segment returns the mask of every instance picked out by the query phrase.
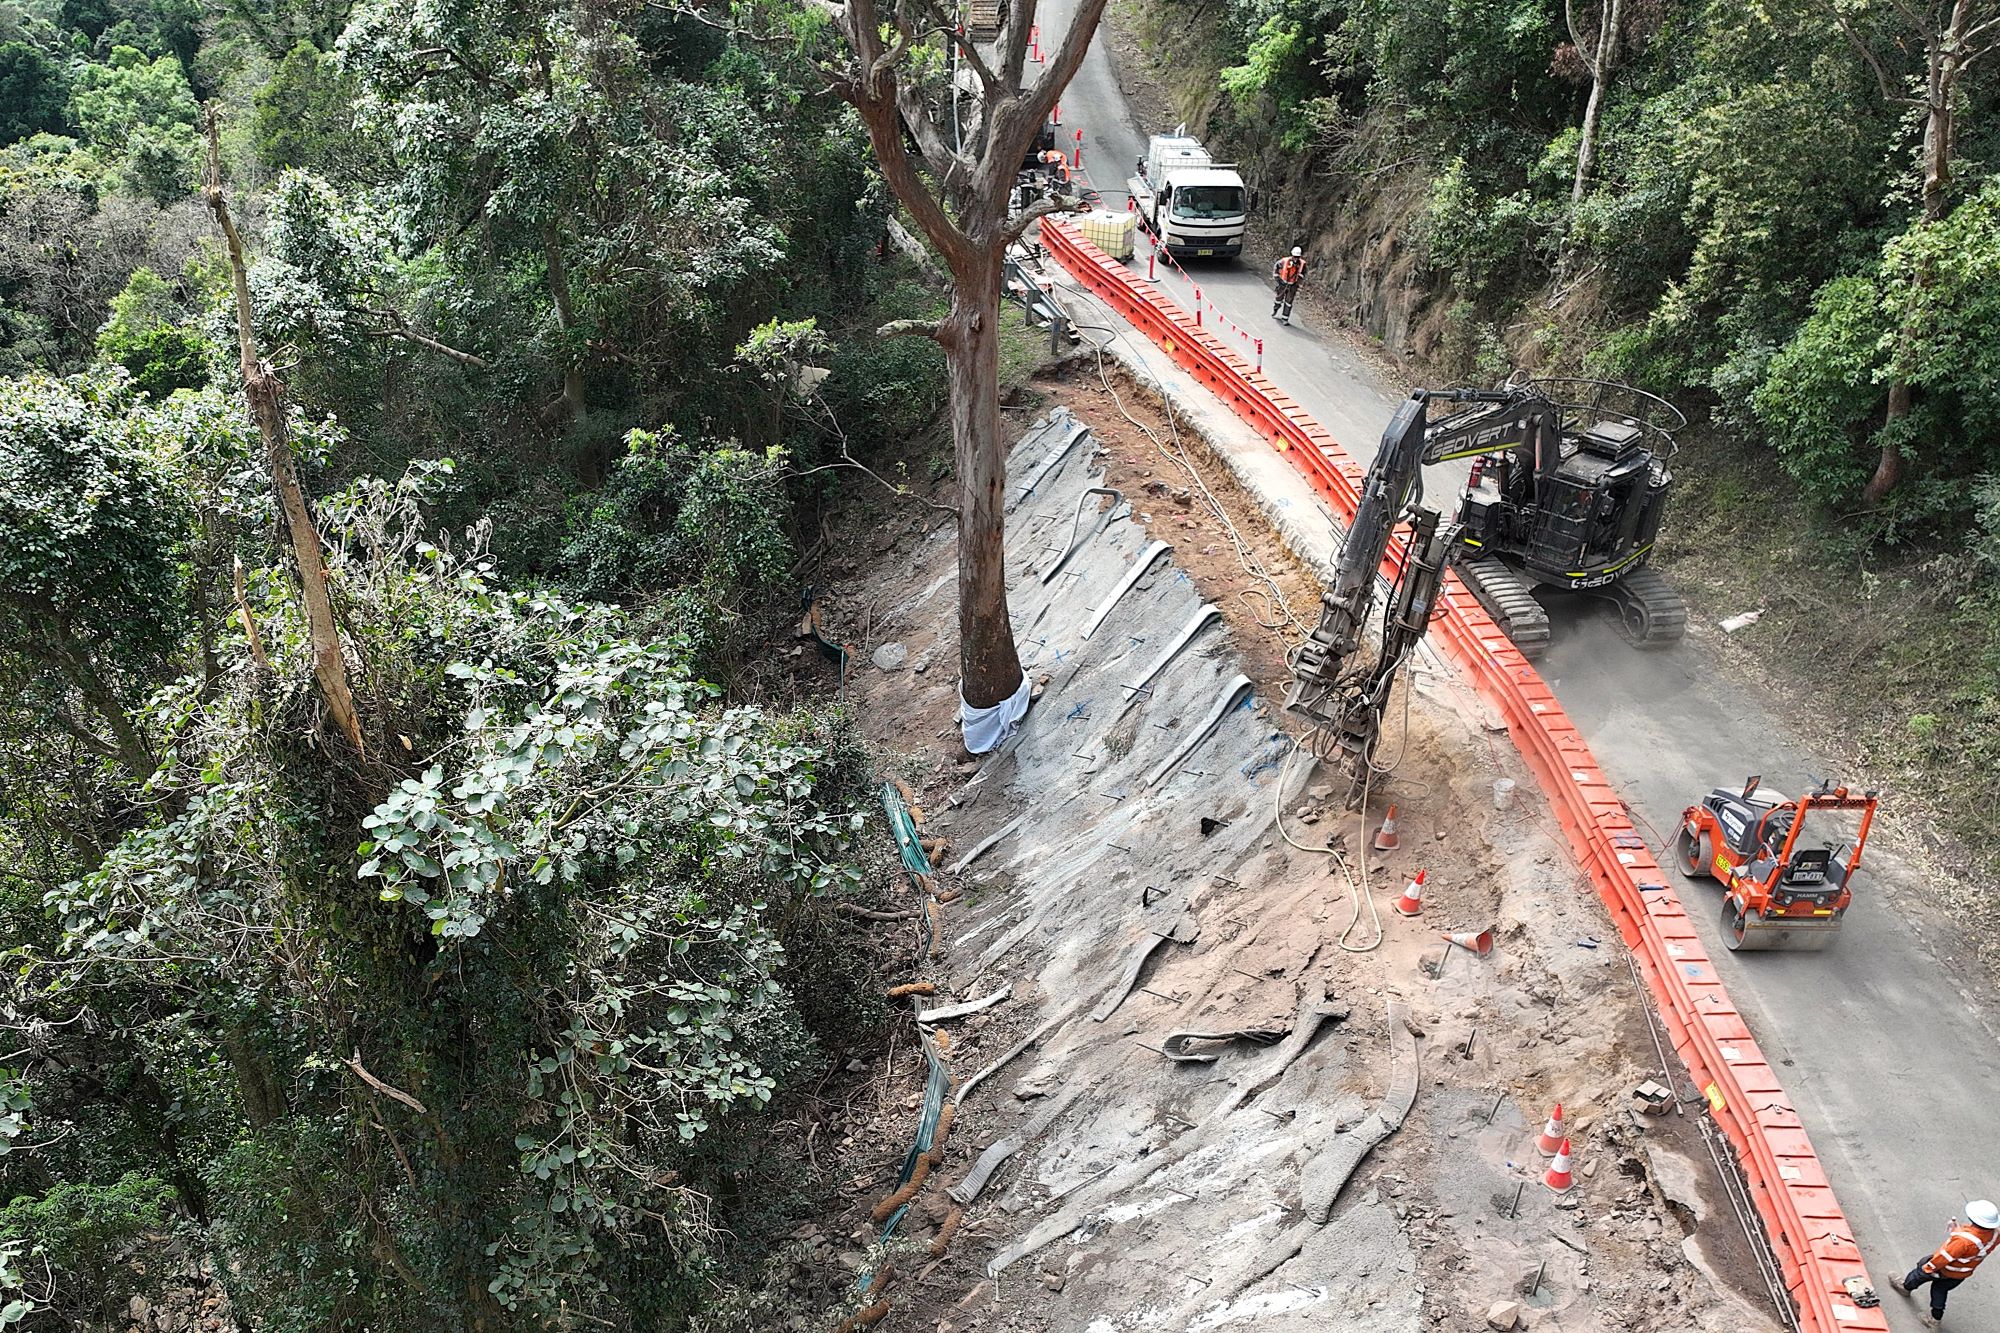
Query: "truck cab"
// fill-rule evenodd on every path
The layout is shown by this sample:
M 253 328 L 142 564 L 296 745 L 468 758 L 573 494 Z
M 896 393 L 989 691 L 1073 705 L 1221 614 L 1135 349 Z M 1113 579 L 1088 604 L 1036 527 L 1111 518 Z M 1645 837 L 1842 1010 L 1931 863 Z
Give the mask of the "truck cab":
M 1241 177 L 1230 164 L 1217 164 L 1197 140 L 1184 135 L 1152 135 L 1138 174 L 1127 182 L 1136 207 L 1162 247 L 1172 255 L 1188 257 L 1235 257 L 1241 253 L 1246 222 L 1246 191 Z

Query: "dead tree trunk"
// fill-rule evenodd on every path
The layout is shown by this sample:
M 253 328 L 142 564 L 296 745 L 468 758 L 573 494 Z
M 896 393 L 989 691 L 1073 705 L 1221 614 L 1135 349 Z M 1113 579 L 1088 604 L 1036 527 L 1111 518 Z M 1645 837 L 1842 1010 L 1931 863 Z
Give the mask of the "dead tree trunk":
M 345 658 L 333 612 L 321 541 L 298 478 L 281 385 L 270 365 L 257 355 L 244 247 L 227 206 L 220 183 L 218 120 L 213 104 L 207 110 L 209 149 L 206 196 L 224 236 L 233 280 L 241 370 L 251 413 L 264 445 L 267 467 L 298 572 L 317 685 L 331 720 L 358 755 L 366 751 L 349 683 Z
M 1579 56 L 1590 50 L 1588 64 L 1591 80 L 1580 137 L 1572 197 L 1572 207 L 1581 203 L 1594 169 L 1603 105 L 1617 58 L 1619 38 L 1622 30 L 1624 0 L 1609 0 L 1599 7 L 1599 24 L 1595 41 L 1587 47 L 1577 28 L 1573 7 L 1566 5 L 1565 11 L 1572 38 Z

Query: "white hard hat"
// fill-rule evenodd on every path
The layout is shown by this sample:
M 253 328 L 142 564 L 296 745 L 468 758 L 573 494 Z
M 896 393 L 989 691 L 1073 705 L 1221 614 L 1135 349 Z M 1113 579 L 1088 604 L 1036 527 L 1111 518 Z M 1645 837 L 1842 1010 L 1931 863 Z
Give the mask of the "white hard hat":
M 1966 1213 L 1969 1220 L 1979 1227 L 1988 1229 L 2000 1227 L 2000 1207 L 1991 1201 L 1982 1199 L 1969 1201 L 1966 1206 Z
M 1294 257 L 1302 257 L 1302 248 L 1296 246 L 1291 249 L 1291 255 Z

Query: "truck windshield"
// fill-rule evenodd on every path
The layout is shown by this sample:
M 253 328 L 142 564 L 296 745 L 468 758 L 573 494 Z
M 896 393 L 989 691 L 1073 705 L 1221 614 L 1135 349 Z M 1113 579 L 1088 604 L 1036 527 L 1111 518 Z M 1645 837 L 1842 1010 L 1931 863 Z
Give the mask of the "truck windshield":
M 1241 186 L 1190 185 L 1174 190 L 1172 216 L 1187 218 L 1214 218 L 1235 216 L 1243 213 Z

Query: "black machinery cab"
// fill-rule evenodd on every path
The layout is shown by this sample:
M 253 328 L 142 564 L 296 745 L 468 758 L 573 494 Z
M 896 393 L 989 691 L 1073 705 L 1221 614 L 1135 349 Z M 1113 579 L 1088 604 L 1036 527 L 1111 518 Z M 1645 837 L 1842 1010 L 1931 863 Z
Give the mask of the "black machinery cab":
M 1606 417 L 1550 443 L 1532 438 L 1498 456 L 1466 493 L 1459 516 L 1468 546 L 1509 553 L 1537 580 L 1575 590 L 1604 586 L 1645 562 L 1659 529 L 1672 476 L 1662 455 L 1649 446 L 1652 433 L 1639 421 Z M 1544 459 L 1537 494 L 1537 448 L 1557 450 L 1554 460 Z

